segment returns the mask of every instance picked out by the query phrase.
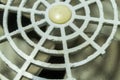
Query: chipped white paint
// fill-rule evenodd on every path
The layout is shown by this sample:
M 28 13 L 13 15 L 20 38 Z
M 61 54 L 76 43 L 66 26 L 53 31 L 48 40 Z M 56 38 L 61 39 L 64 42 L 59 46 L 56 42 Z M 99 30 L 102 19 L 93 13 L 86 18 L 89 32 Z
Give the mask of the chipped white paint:
M 51 15 L 49 16 L 49 11 L 52 5 L 50 4 L 45 0 L 37 0 L 31 9 L 25 8 L 24 6 L 27 1 L 28 0 L 22 0 L 22 1 L 19 7 L 11 6 L 10 5 L 12 2 L 12 0 L 8 0 L 6 4 L 7 5 L 0 4 L 0 9 L 4 9 L 3 24 L 5 35 L 1 36 L 0 38 L 0 42 L 6 39 L 7 39 L 10 44 L 12 47 L 17 53 L 20 56 L 24 59 L 27 60 L 21 68 L 19 68 L 13 64 L 0 52 L 0 58 L 13 70 L 17 73 L 16 78 L 15 76 L 14 80 L 18 80 L 23 76 L 32 79 L 34 78 L 34 80 L 40 79 L 42 78 L 35 77 L 34 74 L 32 74 L 26 71 L 26 70 L 29 66 L 31 62 L 32 63 L 38 66 L 40 66 L 44 68 L 53 69 L 66 69 L 67 80 L 76 80 L 72 77 L 71 68 L 75 68 L 79 66 L 81 66 L 89 62 L 94 59 L 101 54 L 104 54 L 106 50 L 106 49 L 110 44 L 114 36 L 117 29 L 117 27 L 120 23 L 120 22 L 118 19 L 118 12 L 115 0 L 111 0 L 111 3 L 114 10 L 114 18 L 113 20 L 105 19 L 104 16 L 103 11 L 103 7 L 100 0 L 80 0 L 81 2 L 81 3 L 75 6 L 71 6 L 73 5 L 69 4 L 70 0 L 66 0 L 65 2 L 61 2 L 60 0 L 56 0 L 56 2 L 52 4 L 55 5 L 61 5 L 61 4 L 68 7 L 71 11 L 70 10 L 70 14 L 68 10 L 69 15 L 67 18 L 67 20 L 63 21 L 62 24 L 58 24 L 61 23 L 61 20 L 54 23 L 53 23 L 52 19 L 55 21 L 57 21 L 55 19 L 51 18 Z M 39 50 L 48 54 L 53 55 L 63 55 L 65 60 L 65 64 L 53 64 L 35 60 L 34 58 L 38 52 Z M 79 62 L 71 63 L 70 64 L 69 54 L 77 51 L 82 49 L 90 44 L 96 51 L 93 54 L 89 56 L 85 59 Z M 21 33 L 22 36 L 28 44 L 34 47 L 34 49 L 33 51 L 29 56 L 20 51 L 14 43 L 13 38 L 12 40 L 11 36 L 18 34 Z M 112 24 L 113 26 L 113 28 L 109 37 L 103 46 L 99 46 L 94 40 L 100 32 L 100 31 L 102 28 L 103 23 Z M 7 18 L 8 14 L 8 10 L 10 11 L 17 12 L 17 16 L 18 30 L 15 31 L 11 33 L 8 32 Z M 48 40 L 50 40 L 58 42 L 62 42 L 63 49 L 62 50 L 48 49 L 42 46 L 48 38 Z M 97 30 L 94 33 L 90 39 L 84 32 L 84 31 L 87 27 L 87 26 L 90 21 L 94 21 L 99 23 Z M 36 44 L 29 39 L 25 33 L 26 30 L 31 30 L 29 29 L 34 29 L 38 35 L 42 37 L 40 41 Z M 74 40 L 78 35 L 82 37 L 85 41 L 84 43 L 76 47 L 70 48 L 68 48 L 67 40 Z M 22 27 L 21 22 L 21 16 L 22 12 L 27 12 L 31 14 L 31 24 L 25 27 Z M 88 6 L 86 6 L 93 3 L 97 3 L 99 11 L 100 16 L 99 18 L 90 16 L 90 11 Z M 46 22 L 49 24 L 47 31 L 45 33 L 40 30 L 38 26 Z M 54 28 L 59 28 L 61 36 L 59 37 L 50 35 L 50 33 L 55 33 L 53 32 L 52 32 Z M 84 22 L 80 28 L 77 28 L 80 26 L 76 26 L 73 22 L 76 19 L 83 19 L 84 21 Z M 85 16 L 81 15 L 77 15 L 76 12 L 77 9 L 81 9 L 83 6 L 85 9 L 86 14 Z M 75 31 L 74 33 L 70 35 L 66 35 L 65 29 L 68 25 L 69 26 Z M 35 20 L 35 14 L 39 15 L 39 17 L 41 13 L 42 14 L 46 17 L 42 20 L 38 21 Z M 47 9 L 44 11 L 37 10 L 37 8 L 41 3 L 45 5 Z M 54 14 L 53 10 L 50 14 Z

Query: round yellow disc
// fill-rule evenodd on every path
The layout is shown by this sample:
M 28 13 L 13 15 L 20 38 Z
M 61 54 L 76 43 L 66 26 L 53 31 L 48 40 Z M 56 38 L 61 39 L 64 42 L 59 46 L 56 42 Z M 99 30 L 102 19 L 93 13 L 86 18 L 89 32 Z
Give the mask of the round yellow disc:
M 49 11 L 49 19 L 53 22 L 57 24 L 64 24 L 70 20 L 72 15 L 72 13 L 70 9 L 65 5 L 56 5 L 52 7 L 51 7 Z

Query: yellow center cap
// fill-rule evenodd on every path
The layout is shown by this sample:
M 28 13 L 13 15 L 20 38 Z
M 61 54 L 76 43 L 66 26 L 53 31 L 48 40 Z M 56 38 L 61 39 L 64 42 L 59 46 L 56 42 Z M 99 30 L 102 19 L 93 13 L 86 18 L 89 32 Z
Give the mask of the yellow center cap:
M 53 22 L 57 24 L 63 24 L 67 22 L 71 19 L 72 13 L 71 11 L 67 6 L 63 5 L 54 5 L 56 6 L 52 6 L 49 11 L 49 19 Z

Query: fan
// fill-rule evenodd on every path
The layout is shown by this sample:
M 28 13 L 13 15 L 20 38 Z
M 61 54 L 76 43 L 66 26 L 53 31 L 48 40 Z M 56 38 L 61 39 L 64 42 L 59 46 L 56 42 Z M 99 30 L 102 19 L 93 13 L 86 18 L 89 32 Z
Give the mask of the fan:
M 104 53 L 110 53 L 109 49 L 115 49 L 114 43 L 108 50 L 106 50 L 110 45 L 113 39 L 119 40 L 119 31 L 115 34 L 120 24 L 119 17 L 119 7 L 120 5 L 118 0 L 1 0 L 0 9 L 1 24 L 0 31 L 0 79 L 5 80 L 89 80 L 110 80 L 107 75 L 112 72 L 110 67 L 104 66 L 105 70 L 98 71 L 102 65 L 106 65 L 101 62 L 109 62 L 110 58 L 104 59 L 109 55 Z M 117 53 L 112 56 L 114 61 L 118 60 Z M 105 71 L 110 73 L 104 73 L 104 77 L 101 71 Z M 101 74 L 97 75 L 96 72 L 97 71 L 101 72 Z M 112 69 L 116 66 L 112 67 L 112 62 L 110 62 Z

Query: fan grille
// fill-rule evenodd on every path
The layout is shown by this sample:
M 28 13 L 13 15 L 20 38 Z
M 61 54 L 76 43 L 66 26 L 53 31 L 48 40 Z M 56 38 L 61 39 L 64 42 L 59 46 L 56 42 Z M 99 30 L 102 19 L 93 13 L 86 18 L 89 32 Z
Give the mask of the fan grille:
M 73 78 L 72 74 L 71 69 L 74 68 L 78 67 L 87 63 L 94 59 L 100 55 L 106 53 L 106 48 L 110 45 L 111 41 L 113 38 L 117 29 L 117 27 L 120 23 L 118 19 L 118 11 L 117 7 L 116 2 L 115 0 L 109 0 L 109 3 L 113 6 L 111 6 L 113 14 L 113 18 L 111 19 L 106 19 L 104 13 L 104 8 L 103 4 L 101 0 L 78 0 L 78 5 L 77 3 L 73 3 L 72 0 L 64 0 L 66 1 L 56 0 L 52 2 L 48 0 L 33 0 L 33 4 L 29 6 L 26 5 L 30 4 L 28 0 L 21 0 L 19 4 L 17 6 L 13 4 L 14 0 L 8 0 L 6 4 L 0 4 L 0 9 L 4 11 L 3 16 L 3 28 L 4 34 L 0 37 L 0 41 L 1 43 L 7 41 L 12 48 L 16 53 L 18 55 L 21 57 L 24 63 L 21 67 L 19 67 L 14 64 L 6 57 L 2 51 L 0 53 L 0 58 L 8 65 L 10 69 L 12 69 L 15 73 L 16 74 L 13 80 L 20 80 L 23 76 L 28 78 L 31 79 L 35 78 L 35 80 L 37 80 L 37 75 L 31 73 L 27 71 L 31 64 L 36 65 L 34 66 L 41 67 L 47 69 L 59 70 L 63 69 L 66 70 L 67 80 L 73 80 L 76 78 Z M 61 4 L 66 6 L 71 10 L 72 14 L 72 15 L 71 19 L 67 22 L 63 24 L 57 24 L 51 21 L 48 15 L 50 8 L 55 5 L 61 5 Z M 58 64 L 53 63 L 53 64 L 44 61 L 36 60 L 35 58 L 38 54 L 39 52 L 44 54 L 45 55 L 56 56 L 60 56 L 64 57 L 64 63 Z M 87 54 L 89 56 L 85 56 L 85 58 L 79 61 L 73 62 L 75 61 L 72 62 L 70 55 L 81 54 L 81 50 L 85 50 L 83 49 L 89 46 L 93 51 L 94 52 Z M 16 18 L 17 27 L 16 30 L 10 31 L 9 30 L 8 20 L 9 12 L 17 13 Z M 103 44 L 99 45 L 96 40 L 96 39 L 101 32 L 107 32 L 101 29 L 105 27 L 109 27 L 109 29 L 111 29 L 110 33 L 108 32 L 109 37 L 106 40 Z M 27 54 L 19 48 L 17 44 L 18 40 L 16 40 L 17 42 L 13 38 L 18 37 L 25 41 L 25 43 L 31 47 L 32 47 L 31 51 Z M 26 16 L 25 17 L 30 19 L 30 24 L 26 25 L 23 26 L 22 21 L 22 16 Z M 97 10 L 98 15 L 91 12 L 91 5 L 95 4 L 98 10 L 98 12 Z M 32 35 L 38 37 L 36 38 L 40 40 L 35 40 L 36 42 L 31 38 L 29 37 L 28 33 L 35 31 L 33 32 L 37 34 Z M 45 46 L 46 44 L 50 44 L 50 48 L 49 48 Z M 57 49 L 54 47 L 56 46 L 60 47 Z M 80 41 L 77 44 L 76 41 Z M 43 28 L 47 30 L 44 31 Z M 89 31 L 91 33 L 88 35 Z M 52 45 L 54 44 L 55 46 Z

